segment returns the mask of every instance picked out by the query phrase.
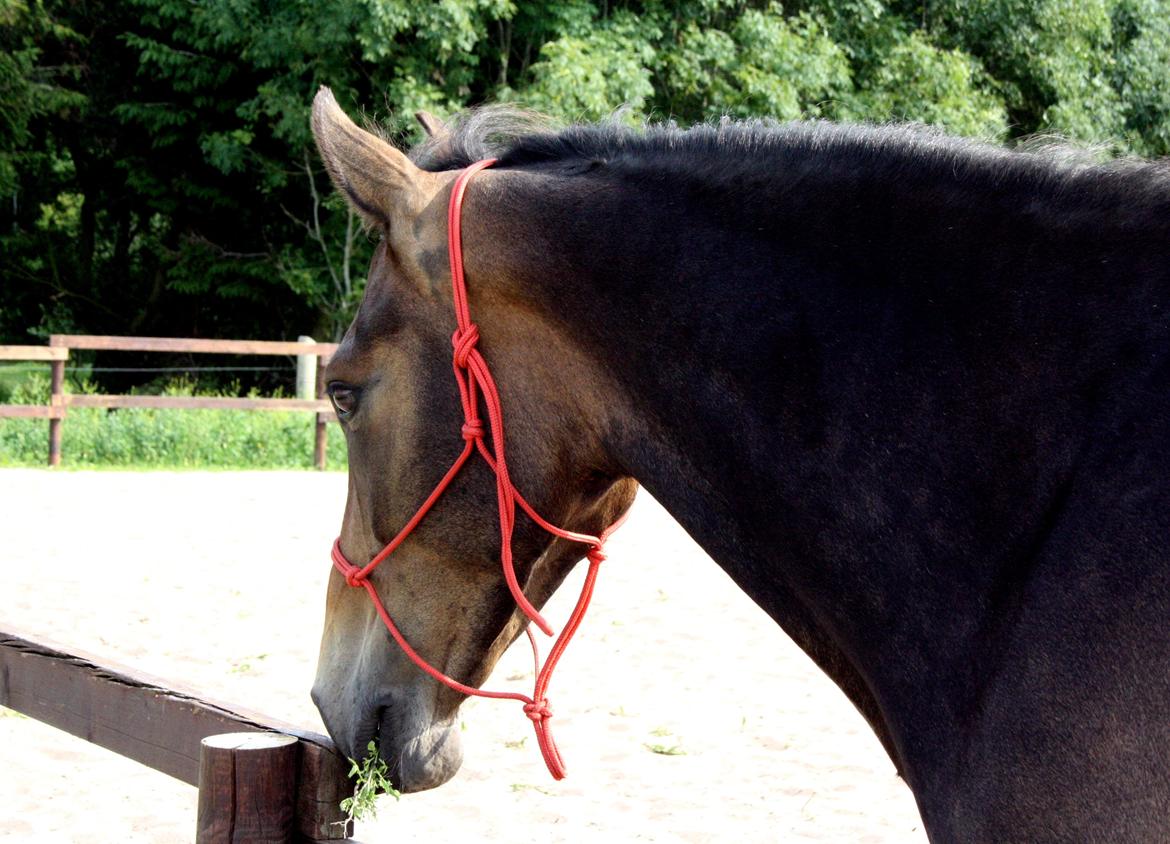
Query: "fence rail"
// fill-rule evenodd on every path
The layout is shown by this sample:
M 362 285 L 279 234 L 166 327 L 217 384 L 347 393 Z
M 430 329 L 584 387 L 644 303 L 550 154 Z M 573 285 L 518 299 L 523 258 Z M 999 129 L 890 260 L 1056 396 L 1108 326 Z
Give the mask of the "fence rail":
M 284 819 L 287 833 L 279 839 L 315 842 L 347 840 L 353 829 L 340 809 L 339 802 L 353 791 L 348 779 L 348 764 L 338 753 L 328 737 L 225 704 L 209 701 L 148 675 L 65 648 L 0 628 L 0 704 L 200 788 L 200 812 L 205 815 L 205 789 L 218 791 L 252 785 L 200 777 L 204 739 L 225 733 L 275 733 L 295 737 L 298 745 L 286 783 L 293 792 L 281 794 L 267 785 L 268 799 L 292 809 Z M 224 813 L 271 812 L 266 806 L 240 806 L 229 797 L 212 805 L 224 806 Z M 206 836 L 201 829 L 198 841 L 237 841 L 239 837 Z M 200 826 L 219 819 L 229 826 L 231 818 L 200 817 Z
M 48 361 L 65 360 L 68 356 L 68 349 L 40 346 L 0 345 L 0 360 L 41 361 Z
M 69 407 L 184 409 L 226 409 L 250 411 L 310 411 L 315 413 L 314 464 L 319 470 L 325 467 L 328 421 L 332 418 L 331 405 L 325 397 L 318 359 L 327 359 L 336 351 L 336 344 L 315 342 L 306 337 L 297 342 L 187 338 L 131 337 L 95 335 L 50 335 L 48 346 L 0 345 L 0 360 L 29 361 L 48 361 L 51 366 L 51 394 L 48 406 L 0 404 L 0 417 L 39 418 L 49 420 L 48 464 L 52 466 L 61 465 L 62 427 Z M 65 392 L 65 366 L 72 350 L 85 350 L 273 356 L 296 356 L 298 363 L 298 399 L 178 396 L 90 395 L 72 395 Z
M 116 336 L 96 335 L 51 335 L 49 346 L 80 350 L 171 352 L 249 355 L 300 355 L 304 354 L 331 355 L 336 348 L 335 344 L 313 344 L 296 341 L 274 341 Z M 315 345 L 318 351 L 314 352 L 305 349 Z

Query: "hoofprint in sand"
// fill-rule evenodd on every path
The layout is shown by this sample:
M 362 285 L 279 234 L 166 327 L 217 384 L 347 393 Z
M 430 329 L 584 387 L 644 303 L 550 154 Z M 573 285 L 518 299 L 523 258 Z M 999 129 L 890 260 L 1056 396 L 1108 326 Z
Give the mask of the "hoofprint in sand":
M 556 713 L 555 733 L 568 762 L 569 778 L 559 784 L 548 778 L 518 703 L 472 700 L 461 709 L 466 761 L 455 780 L 434 792 L 381 801 L 378 819 L 357 829 L 362 842 L 541 840 L 545 842 L 756 842 L 801 840 L 917 844 L 926 841 L 912 798 L 864 721 L 841 694 L 762 611 L 740 592 L 651 498 L 642 492 L 628 523 L 612 539 L 591 612 L 558 671 L 550 696 Z M 345 477 L 335 473 L 116 473 L 0 469 L 0 621 L 282 719 L 322 729 L 309 699 L 332 539 L 345 501 Z M 195 789 L 4 709 L 0 711 L 0 842 L 188 842 L 194 835 Z M 506 655 L 486 686 L 530 691 L 532 669 L 526 642 L 520 641 Z M 565 618 L 580 586 L 580 569 L 551 602 L 547 614 L 554 624 Z

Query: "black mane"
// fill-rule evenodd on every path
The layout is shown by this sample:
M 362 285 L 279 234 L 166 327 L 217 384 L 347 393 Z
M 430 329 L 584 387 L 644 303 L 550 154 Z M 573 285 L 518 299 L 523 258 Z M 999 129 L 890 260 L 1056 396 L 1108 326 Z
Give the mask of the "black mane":
M 1044 140 L 1013 149 L 974 140 L 957 138 L 921 125 L 844 125 L 821 121 L 778 123 L 767 121 L 723 121 L 717 125 L 702 124 L 683 130 L 670 123 L 633 128 L 616 120 L 596 125 L 575 125 L 555 132 L 546 117 L 506 107 L 487 107 L 463 113 L 452 121 L 450 134 L 438 141 L 428 141 L 412 150 L 411 157 L 421 168 L 436 171 L 459 169 L 488 156 L 498 158 L 497 167 L 547 167 L 579 172 L 583 166 L 603 163 L 631 172 L 684 176 L 733 189 L 759 177 L 762 171 L 811 167 L 870 173 L 879 177 L 920 182 L 942 176 L 972 189 L 1005 187 L 1080 204 L 1143 207 L 1147 212 L 1170 216 L 1170 164 L 1126 159 L 1102 162 L 1097 151 Z

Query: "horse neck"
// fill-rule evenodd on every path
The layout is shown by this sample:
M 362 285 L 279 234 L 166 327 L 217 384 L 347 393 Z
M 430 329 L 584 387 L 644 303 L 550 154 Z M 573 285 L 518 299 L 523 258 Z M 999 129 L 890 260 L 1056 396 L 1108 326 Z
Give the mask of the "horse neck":
M 1012 569 L 1039 538 L 1091 430 L 1108 361 L 1122 340 L 1104 328 L 1140 307 L 1139 297 L 1118 290 L 1116 263 L 1108 276 L 1072 269 L 1103 257 L 1127 265 L 1134 257 L 1073 232 L 1046 232 L 1035 218 L 1003 216 L 1011 197 L 982 201 L 932 185 L 878 184 L 871 178 L 805 171 L 795 185 L 780 178 L 739 195 L 711 193 L 695 182 L 571 182 L 514 194 L 524 208 L 532 296 L 587 347 L 619 385 L 624 411 L 610 431 L 611 456 L 652 493 L 725 570 L 841 684 L 872 722 L 893 711 L 912 721 L 922 704 L 957 709 L 979 677 L 971 643 L 995 634 L 986 615 Z M 945 675 L 948 691 L 926 703 L 907 664 Z M 896 745 L 902 726 L 886 722 Z

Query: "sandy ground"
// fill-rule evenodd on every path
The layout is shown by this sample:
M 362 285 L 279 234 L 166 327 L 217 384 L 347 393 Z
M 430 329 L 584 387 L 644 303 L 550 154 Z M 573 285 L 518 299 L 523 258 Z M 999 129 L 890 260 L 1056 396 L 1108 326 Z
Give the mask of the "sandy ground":
M 553 688 L 557 737 L 569 765 L 569 778 L 560 784 L 548 778 L 520 707 L 509 702 L 471 701 L 463 709 L 466 762 L 455 780 L 434 792 L 381 801 L 378 820 L 358 825 L 362 843 L 533 840 L 545 842 L 745 842 L 802 841 L 908 844 L 926 841 L 913 801 L 870 731 L 845 698 L 648 496 L 642 495 L 628 524 L 614 537 L 590 615 L 559 669 Z M 308 696 L 314 668 L 331 539 L 337 531 L 345 493 L 343 475 L 302 473 L 137 473 L 0 470 L 0 624 L 51 637 L 267 714 L 322 729 Z M 0 709 L 0 842 L 186 842 L 194 839 L 195 789 L 7 710 Z M 523 640 L 504 657 L 489 686 L 530 691 L 531 665 Z M 581 581 L 574 577 L 548 607 L 550 619 L 564 619 Z

